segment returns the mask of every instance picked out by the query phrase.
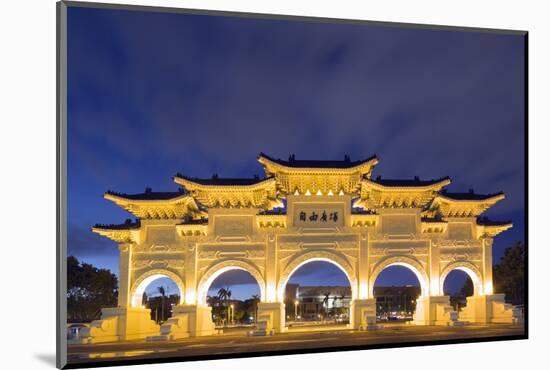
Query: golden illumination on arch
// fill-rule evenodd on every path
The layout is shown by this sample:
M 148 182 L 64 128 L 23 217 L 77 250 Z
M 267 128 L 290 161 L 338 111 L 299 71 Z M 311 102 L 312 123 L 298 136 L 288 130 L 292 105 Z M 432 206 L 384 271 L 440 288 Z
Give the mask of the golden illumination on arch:
M 499 234 L 513 227 L 513 224 L 510 222 L 504 222 L 499 224 L 495 223 L 494 225 L 488 225 L 478 224 L 477 226 L 478 230 L 478 234 L 483 237 L 494 237 Z
M 477 217 L 489 208 L 493 206 L 498 202 L 505 199 L 505 195 L 501 193 L 485 196 L 477 196 L 478 199 L 469 198 L 467 193 L 460 195 L 465 195 L 464 199 L 459 198 L 457 199 L 452 197 L 451 193 L 447 193 L 443 192 L 438 194 L 433 200 L 426 214 L 447 217 Z
M 441 189 L 452 182 L 448 177 L 443 179 L 427 182 L 412 181 L 409 185 L 400 184 L 392 185 L 388 185 L 367 179 L 361 181 L 360 199 L 353 206 L 358 207 L 371 209 L 384 208 L 398 208 L 402 207 L 409 208 L 420 208 L 428 204 Z
M 148 193 L 140 194 L 142 199 L 135 199 L 136 196 L 108 192 L 104 194 L 104 198 L 113 202 L 122 208 L 133 214 L 137 217 L 144 219 L 176 219 L 183 218 L 187 216 L 196 217 L 200 215 L 205 215 L 199 209 L 193 197 L 187 194 L 175 194 L 172 198 L 164 199 L 154 199 L 156 193 L 151 193 L 151 199 L 147 199 Z
M 262 153 L 258 156 L 258 160 L 263 167 L 266 175 L 276 177 L 278 190 L 285 194 L 294 194 L 296 193 L 309 195 L 314 194 L 333 194 L 342 193 L 353 194 L 359 191 L 361 179 L 365 177 L 370 177 L 374 167 L 378 162 L 378 158 L 375 156 L 364 160 L 352 162 L 348 157 L 345 161 L 326 161 L 304 160 L 295 160 L 293 157 L 288 161 L 272 158 Z
M 433 180 L 407 180 L 371 179 L 372 170 L 379 160 L 375 157 L 353 163 L 347 155 L 343 161 L 296 160 L 292 154 L 287 162 L 261 154 L 258 158 L 268 178 L 228 178 L 193 179 L 178 174 L 173 180 L 188 191 L 158 193 L 150 190 L 134 195 L 107 193 L 104 197 L 137 216 L 139 220 L 118 225 L 96 225 L 92 231 L 120 243 L 119 306 L 101 319 L 106 330 L 95 330 L 90 336 L 94 342 L 111 341 L 115 338 L 144 338 L 148 335 L 158 335 L 160 329 L 153 321 L 150 334 L 143 334 L 141 323 L 150 319 L 149 311 L 139 305 L 145 284 L 161 275 L 168 275 L 176 282 L 182 294 L 180 302 L 174 308 L 169 335 L 174 338 L 215 334 L 211 310 L 206 304 L 207 291 L 216 277 L 233 268 L 250 272 L 260 286 L 261 301 L 258 305 L 258 317 L 265 319 L 265 326 L 276 333 L 285 331 L 284 301 L 285 287 L 291 275 L 301 266 L 311 261 L 326 261 L 334 264 L 345 273 L 351 285 L 350 327 L 356 329 L 368 327 L 368 323 L 376 320 L 376 300 L 373 293 L 376 278 L 387 267 L 396 265 L 410 268 L 420 282 L 421 295 L 416 302 L 414 324 L 449 325 L 456 321 L 456 314 L 442 290 L 445 278 L 454 268 L 466 271 L 474 281 L 475 292 L 460 315 L 468 322 L 515 322 L 513 310 L 505 303 L 503 295 L 493 294 L 492 253 L 493 237 L 513 226 L 510 222 L 498 222 L 479 217 L 481 213 L 504 198 L 503 194 L 448 193 L 442 189 L 451 183 L 449 178 Z M 117 317 L 132 317 L 127 327 L 115 325 Z M 338 214 L 332 223 L 320 214 Z
M 98 225 L 92 228 L 93 232 L 119 243 L 136 243 L 139 239 L 139 235 L 140 229 L 125 228 L 127 229 L 114 228 L 109 225 Z
M 139 243 L 141 240 L 140 236 L 141 230 L 141 222 L 138 220 L 134 222 L 129 219 L 123 224 L 113 225 L 115 224 L 108 225 L 95 224 L 91 231 L 119 243 Z
M 282 202 L 277 196 L 276 180 L 274 178 L 256 179 L 256 181 L 238 182 L 232 183 L 223 179 L 219 179 L 215 178 L 211 180 L 192 179 L 179 175 L 173 178 L 176 183 L 186 188 L 203 206 L 210 208 L 248 208 L 271 209 L 283 206 Z

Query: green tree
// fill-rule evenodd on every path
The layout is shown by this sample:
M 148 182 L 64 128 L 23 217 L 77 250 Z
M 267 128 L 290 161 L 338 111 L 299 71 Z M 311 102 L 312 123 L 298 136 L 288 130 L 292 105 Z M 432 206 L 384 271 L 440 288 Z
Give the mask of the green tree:
M 218 325 L 220 324 L 222 316 L 223 316 L 223 306 L 221 301 L 219 297 L 217 296 L 207 296 L 207 303 L 212 309 L 212 315 L 214 322 Z
M 523 242 L 518 241 L 515 245 L 506 249 L 504 254 L 499 263 L 494 266 L 493 275 L 494 291 L 497 293 L 505 293 L 506 301 L 515 305 L 524 304 L 525 296 L 524 283 L 525 285 L 525 246 Z
M 254 311 L 254 315 L 255 323 L 257 323 L 258 309 L 258 303 L 259 303 L 261 299 L 259 295 L 253 295 L 252 297 L 253 301 Z
M 472 280 L 469 278 L 467 278 L 464 284 L 459 293 L 462 297 L 467 297 L 472 296 L 474 291 L 473 284 Z
M 70 255 L 67 259 L 67 320 L 73 322 L 86 322 L 100 318 L 101 307 L 111 307 L 116 306 L 118 293 L 117 288 L 117 277 L 107 269 L 99 269 L 90 264 L 79 262 L 77 258 Z

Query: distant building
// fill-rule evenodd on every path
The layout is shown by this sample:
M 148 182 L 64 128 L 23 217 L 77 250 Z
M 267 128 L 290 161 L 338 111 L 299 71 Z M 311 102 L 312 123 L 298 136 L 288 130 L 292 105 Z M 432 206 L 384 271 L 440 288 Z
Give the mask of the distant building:
M 287 283 L 287 284 L 285 288 L 285 298 L 284 302 L 286 306 L 293 305 L 295 300 L 298 299 L 298 292 L 299 284 L 297 284 Z
M 420 294 L 420 287 L 409 285 L 405 286 L 393 286 L 389 287 L 385 286 L 374 287 L 374 295 L 376 299 L 377 309 L 378 315 L 382 316 L 389 315 L 395 312 L 396 313 L 403 312 L 412 315 L 412 314 L 416 308 L 416 300 Z
M 349 321 L 349 310 L 351 299 L 351 292 L 350 287 L 338 286 L 301 286 L 297 284 L 287 284 L 285 295 L 286 315 L 288 320 L 297 320 L 312 321 L 324 319 L 336 320 Z
M 311 321 L 325 319 L 336 319 L 345 321 L 349 319 L 349 310 L 351 299 L 351 290 L 349 286 L 301 286 L 298 284 L 287 284 L 285 295 L 286 315 L 288 320 L 294 320 L 297 313 L 297 320 Z M 420 293 L 420 288 L 416 286 L 409 285 L 405 286 L 383 286 L 374 288 L 374 294 L 377 304 L 377 310 L 379 315 L 386 316 L 397 312 L 401 313 L 412 314 L 416 307 L 416 300 Z M 295 307 L 297 301 L 297 307 Z

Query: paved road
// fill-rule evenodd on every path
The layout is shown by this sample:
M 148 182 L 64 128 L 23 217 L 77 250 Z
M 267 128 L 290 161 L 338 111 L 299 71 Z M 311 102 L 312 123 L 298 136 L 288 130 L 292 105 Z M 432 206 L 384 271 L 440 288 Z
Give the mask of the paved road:
M 519 335 L 524 334 L 524 327 L 517 325 L 471 325 L 463 327 L 420 326 L 396 324 L 386 324 L 383 329 L 374 331 L 362 332 L 350 330 L 342 326 L 313 331 L 288 330 L 289 332 L 266 337 L 246 337 L 246 329 L 232 328 L 222 335 L 197 338 L 189 338 L 167 342 L 156 342 L 134 341 L 119 343 L 109 343 L 89 345 L 69 345 L 68 350 L 68 357 L 69 363 L 100 361 L 120 359 L 140 359 L 166 357 L 177 357 L 242 353 L 334 347 L 346 347 L 372 345 L 406 342 L 421 342 L 426 341 Z

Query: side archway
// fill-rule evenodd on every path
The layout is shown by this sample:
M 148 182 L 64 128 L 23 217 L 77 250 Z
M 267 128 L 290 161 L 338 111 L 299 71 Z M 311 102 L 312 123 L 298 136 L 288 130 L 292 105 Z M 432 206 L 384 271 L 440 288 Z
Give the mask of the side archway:
M 284 302 L 284 297 L 285 287 L 292 274 L 304 264 L 315 261 L 324 261 L 333 264 L 344 272 L 348 279 L 351 287 L 352 299 L 357 298 L 357 285 L 356 272 L 347 260 L 342 256 L 334 252 L 323 250 L 318 251 L 310 251 L 300 254 L 292 259 L 286 266 L 280 275 L 277 287 L 277 297 L 279 302 Z
M 429 279 L 422 264 L 416 258 L 405 256 L 392 256 L 394 257 L 389 257 L 382 260 L 375 266 L 370 276 L 370 296 L 374 298 L 374 285 L 377 278 L 384 269 L 391 266 L 402 266 L 411 270 L 417 278 L 420 284 L 421 291 L 420 296 L 422 297 L 429 296 Z
M 262 274 L 257 267 L 250 263 L 242 260 L 227 260 L 216 263 L 209 267 L 201 278 L 197 288 L 198 296 L 197 294 L 198 304 L 203 305 L 207 305 L 207 296 L 209 288 L 216 278 L 225 272 L 232 270 L 243 270 L 251 274 L 259 285 L 260 291 L 261 301 L 265 302 L 265 280 Z
M 473 263 L 466 261 L 456 261 L 448 264 L 444 267 L 440 275 L 440 285 L 439 283 L 440 290 L 439 294 L 444 295 L 444 284 L 445 280 L 451 271 L 456 270 L 460 270 L 464 272 L 469 276 L 472 281 L 474 290 L 474 295 L 476 296 L 481 294 L 482 290 L 482 278 L 481 274 L 479 270 Z
M 141 307 L 143 294 L 148 285 L 155 280 L 159 278 L 165 277 L 171 279 L 175 283 L 179 290 L 180 294 L 180 300 L 179 304 L 182 304 L 184 301 L 184 295 L 185 293 L 184 284 L 181 278 L 176 274 L 168 270 L 158 269 L 150 270 L 142 274 L 137 278 L 133 284 L 131 292 L 130 303 L 131 307 Z

